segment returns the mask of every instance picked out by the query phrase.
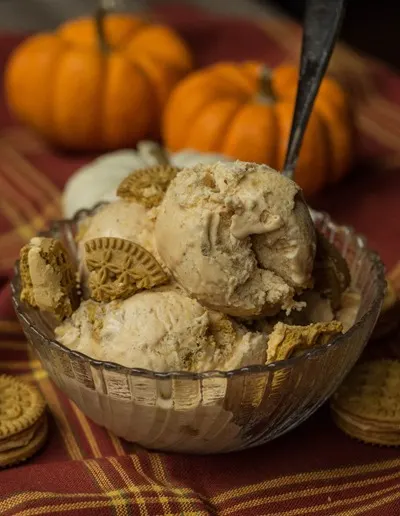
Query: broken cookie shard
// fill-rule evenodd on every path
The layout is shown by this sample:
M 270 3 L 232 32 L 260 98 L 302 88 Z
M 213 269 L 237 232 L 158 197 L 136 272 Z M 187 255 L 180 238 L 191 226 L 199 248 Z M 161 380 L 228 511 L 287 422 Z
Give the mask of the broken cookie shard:
M 171 181 L 177 174 L 181 168 L 166 165 L 162 165 L 144 169 L 136 170 L 124 179 L 119 186 L 117 190 L 117 195 L 121 198 L 139 203 L 147 208 L 151 208 L 160 204 Z
M 87 241 L 85 245 L 85 259 L 89 272 L 89 286 L 91 290 L 91 296 L 94 300 L 105 302 L 129 297 L 139 290 L 152 288 L 167 282 L 169 278 L 153 255 L 139 245 L 129 240 L 109 237 L 102 237 Z
M 292 356 L 308 349 L 321 346 L 326 344 L 338 335 L 342 333 L 343 327 L 341 323 L 337 321 L 331 321 L 331 322 L 311 324 L 307 326 L 292 326 L 279 322 L 275 326 L 273 331 L 269 337 L 267 353 L 267 363 L 288 359 Z
M 60 319 L 70 316 L 79 304 L 79 297 L 76 286 L 76 269 L 68 253 L 62 243 L 58 239 L 35 237 L 20 250 L 20 268 L 22 288 L 21 293 L 21 300 L 36 308 L 52 313 Z

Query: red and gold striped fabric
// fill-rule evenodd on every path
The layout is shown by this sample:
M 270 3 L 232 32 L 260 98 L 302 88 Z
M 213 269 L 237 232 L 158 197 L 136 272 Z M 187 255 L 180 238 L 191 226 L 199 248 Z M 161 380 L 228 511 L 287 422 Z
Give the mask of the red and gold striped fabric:
M 47 400 L 51 416 L 49 442 L 38 455 L 23 465 L 0 472 L 0 515 L 5 516 L 73 514 L 78 516 L 101 515 L 288 515 L 368 515 L 393 516 L 400 513 L 400 460 L 398 450 L 363 445 L 348 438 L 333 426 L 326 406 L 297 429 L 273 442 L 253 450 L 221 456 L 197 456 L 169 455 L 148 451 L 120 440 L 87 419 L 52 383 L 38 361 L 28 353 L 25 339 L 13 314 L 7 282 L 15 259 L 22 244 L 46 225 L 47 219 L 58 217 L 60 192 L 68 176 L 91 157 L 63 155 L 50 149 L 39 139 L 24 129 L 12 125 L 4 104 L 0 103 L 0 371 L 21 376 L 38 384 Z M 350 49 L 340 45 L 333 59 L 331 70 L 353 90 L 359 133 L 359 161 L 353 173 L 341 184 L 313 200 L 312 205 L 330 212 L 336 220 L 350 224 L 367 236 L 372 246 L 378 250 L 389 268 L 400 292 L 400 241 L 397 220 L 400 190 L 400 77 L 380 63 L 359 56 Z M 284 60 L 298 59 L 300 29 L 288 20 L 273 18 L 257 23 L 232 19 L 222 19 L 189 9 L 174 10 L 163 8 L 156 15 L 176 27 L 192 46 L 199 66 L 223 59 L 239 60 L 261 58 L 272 66 Z M 4 67 L 8 54 L 19 40 L 15 37 L 0 37 L 0 66 Z M 399 335 L 380 345 L 379 353 L 399 356 Z

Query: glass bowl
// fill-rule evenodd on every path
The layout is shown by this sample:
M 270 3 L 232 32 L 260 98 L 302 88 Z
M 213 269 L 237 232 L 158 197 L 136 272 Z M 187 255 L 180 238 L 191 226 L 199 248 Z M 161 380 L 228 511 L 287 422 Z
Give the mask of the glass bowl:
M 54 321 L 51 316 L 39 312 L 20 302 L 20 285 L 19 262 L 16 263 L 12 286 L 13 304 L 26 336 L 50 376 L 58 386 L 88 417 L 120 437 L 148 448 L 166 451 L 194 453 L 217 453 L 244 449 L 263 444 L 298 426 L 332 395 L 359 357 L 373 329 L 379 314 L 385 290 L 384 268 L 378 256 L 368 249 L 365 240 L 348 227 L 336 225 L 325 213 L 312 212 L 315 225 L 340 251 L 347 261 L 351 272 L 352 284 L 361 292 L 361 304 L 355 325 L 347 332 L 323 347 L 312 349 L 300 356 L 266 365 L 255 365 L 227 372 L 215 371 L 200 373 L 176 372 L 160 373 L 142 369 L 129 368 L 113 363 L 99 361 L 67 348 L 54 340 Z M 76 256 L 77 250 L 74 238 L 79 223 L 96 209 L 79 211 L 74 219 L 54 222 L 50 230 L 42 235 L 61 239 L 72 256 Z

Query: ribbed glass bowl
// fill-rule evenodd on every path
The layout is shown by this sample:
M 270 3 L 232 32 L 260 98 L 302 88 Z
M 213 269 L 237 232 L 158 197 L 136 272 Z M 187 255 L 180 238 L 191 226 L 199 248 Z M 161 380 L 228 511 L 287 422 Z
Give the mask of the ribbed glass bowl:
M 379 314 L 385 290 L 384 270 L 380 259 L 366 247 L 365 239 L 355 234 L 351 228 L 335 225 L 326 214 L 312 212 L 316 227 L 335 244 L 347 261 L 351 272 L 352 283 L 361 293 L 361 304 L 356 323 L 349 331 L 326 346 L 310 350 L 301 356 L 265 365 L 256 365 L 227 372 L 213 371 L 196 374 L 183 372 L 160 373 L 141 369 L 127 368 L 114 363 L 99 361 L 67 348 L 54 340 L 54 322 L 52 318 L 20 302 L 20 278 L 18 261 L 12 283 L 13 304 L 26 336 L 50 376 L 62 391 L 90 418 L 118 436 L 146 447 L 160 450 L 193 453 L 210 453 L 225 452 L 253 447 L 273 439 L 294 428 L 306 419 L 333 393 L 359 357 L 373 329 Z M 60 238 L 73 256 L 78 254 L 74 238 L 79 222 L 93 212 L 82 210 L 71 220 L 54 222 L 45 236 Z

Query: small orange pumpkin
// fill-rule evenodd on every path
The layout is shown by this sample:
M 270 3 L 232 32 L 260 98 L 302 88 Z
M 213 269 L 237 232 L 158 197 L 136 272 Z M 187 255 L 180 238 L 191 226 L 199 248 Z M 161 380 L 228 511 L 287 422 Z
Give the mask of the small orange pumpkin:
M 83 18 L 66 22 L 53 33 L 42 33 L 26 39 L 12 54 L 8 63 L 5 76 L 5 90 L 10 109 L 19 120 L 34 128 L 52 142 L 67 148 L 81 150 L 104 150 L 134 145 L 140 139 L 158 136 L 162 110 L 173 87 L 192 68 L 192 57 L 186 45 L 174 31 L 167 27 L 149 23 L 135 16 L 114 13 L 106 15 L 103 11 L 98 17 Z
M 230 63 L 220 63 L 191 74 L 181 81 L 170 96 L 163 117 L 163 136 L 167 147 L 173 152 L 183 148 L 221 153 L 241 160 L 265 163 L 278 170 L 283 167 L 292 119 L 299 71 L 293 66 L 283 65 L 270 72 L 260 63 L 249 62 L 240 64 Z M 333 78 L 324 78 L 306 131 L 295 174 L 296 180 L 308 196 L 315 193 L 328 183 L 338 181 L 348 170 L 352 159 L 353 139 L 352 120 L 348 98 L 341 86 Z

